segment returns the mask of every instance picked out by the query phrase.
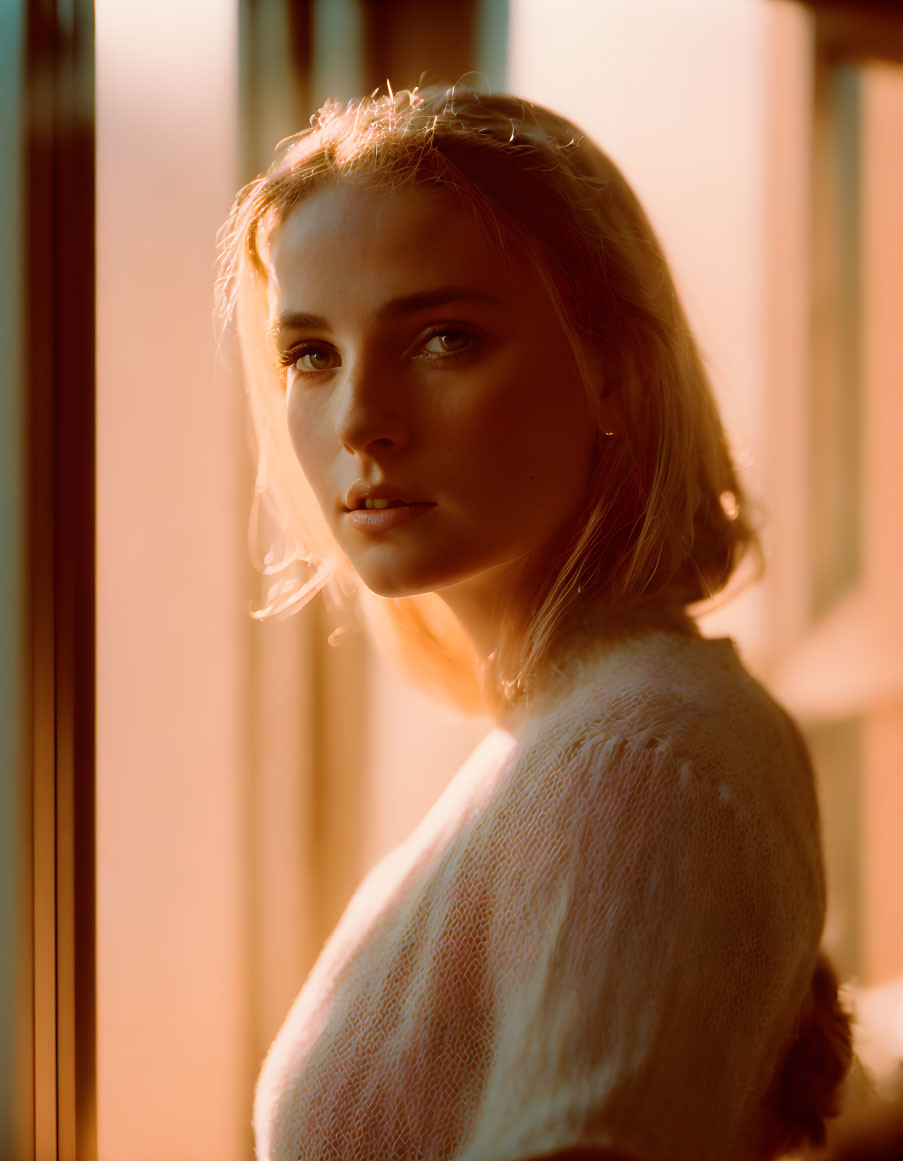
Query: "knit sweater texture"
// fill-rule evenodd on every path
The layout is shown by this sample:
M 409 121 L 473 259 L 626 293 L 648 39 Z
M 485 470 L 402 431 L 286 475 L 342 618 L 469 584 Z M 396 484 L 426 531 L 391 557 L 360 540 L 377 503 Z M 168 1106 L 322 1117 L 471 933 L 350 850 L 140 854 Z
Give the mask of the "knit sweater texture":
M 825 890 L 815 789 L 806 749 L 794 724 L 743 667 L 729 639 L 708 640 L 694 632 L 649 627 L 611 635 L 576 634 L 557 658 L 554 677 L 515 733 L 495 729 L 479 746 L 411 837 L 367 874 L 316 963 L 268 1054 L 255 1095 L 255 1130 L 258 1161 L 517 1161 L 573 1146 L 617 1148 L 646 1161 L 752 1161 L 763 1098 L 790 1043 L 811 979 L 824 924 Z

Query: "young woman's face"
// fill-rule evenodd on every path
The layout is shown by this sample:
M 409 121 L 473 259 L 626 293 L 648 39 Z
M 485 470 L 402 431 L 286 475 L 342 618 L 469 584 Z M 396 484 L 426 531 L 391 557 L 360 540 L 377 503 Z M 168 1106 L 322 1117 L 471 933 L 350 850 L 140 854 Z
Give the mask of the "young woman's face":
M 366 585 L 383 596 L 405 596 L 433 590 L 466 591 L 465 596 L 498 597 L 512 565 L 553 540 L 572 519 L 582 499 L 591 465 L 593 426 L 577 367 L 546 291 L 533 274 L 506 261 L 452 198 L 408 189 L 393 194 L 368 185 L 340 184 L 324 188 L 297 206 L 271 236 L 275 336 L 280 359 L 286 367 L 287 415 L 293 446 L 337 540 Z

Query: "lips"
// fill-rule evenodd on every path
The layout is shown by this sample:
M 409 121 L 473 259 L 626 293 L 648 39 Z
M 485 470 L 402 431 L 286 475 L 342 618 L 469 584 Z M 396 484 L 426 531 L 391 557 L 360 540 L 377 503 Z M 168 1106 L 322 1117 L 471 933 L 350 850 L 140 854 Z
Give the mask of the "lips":
M 350 510 L 346 514 L 346 518 L 359 533 L 378 536 L 415 521 L 436 509 L 435 503 L 419 502 L 401 502 L 380 508 L 370 508 L 362 507 Z
M 423 504 L 427 502 L 405 494 L 405 489 L 389 483 L 375 484 L 368 484 L 358 481 L 350 487 L 346 495 L 346 510 L 350 512 L 362 510 L 378 510 Z

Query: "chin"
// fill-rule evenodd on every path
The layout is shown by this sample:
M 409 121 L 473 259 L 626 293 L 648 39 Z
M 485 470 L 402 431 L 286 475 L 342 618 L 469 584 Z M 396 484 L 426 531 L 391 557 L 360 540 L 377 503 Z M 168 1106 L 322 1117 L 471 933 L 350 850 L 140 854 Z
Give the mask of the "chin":
M 433 591 L 440 586 L 428 583 L 413 583 L 410 578 L 401 576 L 369 575 L 358 573 L 365 586 L 373 593 L 383 598 L 394 599 L 425 594 Z
M 437 592 L 456 585 L 470 578 L 474 573 L 468 569 L 451 568 L 443 570 L 430 569 L 420 570 L 384 570 L 368 569 L 356 570 L 361 580 L 370 591 L 379 596 L 390 599 L 416 596 Z

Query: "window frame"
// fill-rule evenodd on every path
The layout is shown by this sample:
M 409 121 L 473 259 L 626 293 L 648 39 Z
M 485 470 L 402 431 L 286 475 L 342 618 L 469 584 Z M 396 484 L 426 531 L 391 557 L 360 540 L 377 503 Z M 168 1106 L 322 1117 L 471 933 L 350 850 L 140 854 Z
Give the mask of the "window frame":
M 93 6 L 88 0 L 39 0 L 24 7 L 24 339 L 22 387 L 26 430 L 26 481 L 24 515 L 26 550 L 24 682 L 27 704 L 23 785 L 33 825 L 26 839 L 28 874 L 22 890 L 31 919 L 28 945 L 23 950 L 33 1015 L 31 1042 L 22 1050 L 23 1089 L 32 1109 L 26 1151 L 35 1157 L 83 1161 L 96 1159 L 95 1038 L 95 878 L 94 855 L 95 588 L 94 581 L 95 515 L 94 123 Z

